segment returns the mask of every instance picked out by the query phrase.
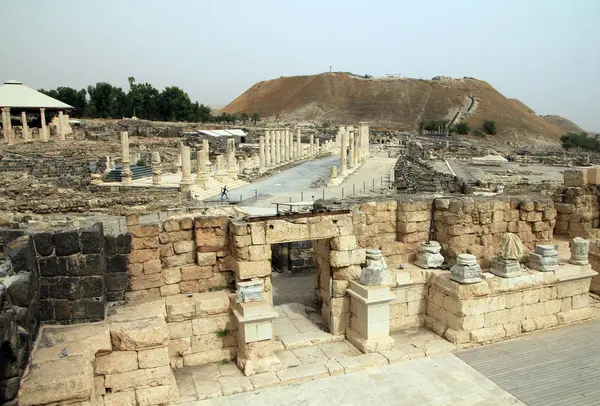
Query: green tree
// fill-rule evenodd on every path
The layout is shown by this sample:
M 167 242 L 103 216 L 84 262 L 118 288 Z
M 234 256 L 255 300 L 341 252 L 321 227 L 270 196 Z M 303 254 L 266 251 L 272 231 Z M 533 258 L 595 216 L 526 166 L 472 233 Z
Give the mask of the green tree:
M 158 98 L 160 115 L 161 119 L 167 121 L 190 121 L 194 120 L 194 109 L 188 95 L 181 89 L 175 86 L 171 87 L 166 87 L 160 94 Z
M 260 119 L 259 113 L 258 112 L 254 112 L 252 115 L 252 120 L 255 126 L 256 126 L 257 123 Z
M 497 133 L 497 129 L 495 121 L 491 120 L 485 120 L 482 127 L 484 132 L 489 135 L 494 135 Z
M 242 112 L 240 116 L 240 120 L 242 121 L 243 125 L 245 125 L 249 118 L 248 114 L 246 112 Z
M 108 118 L 118 118 L 123 117 L 128 109 L 128 98 L 121 88 L 115 87 L 105 82 L 99 82 L 92 86 L 88 86 L 89 102 L 88 102 L 85 114 L 89 117 Z
M 455 132 L 462 135 L 467 135 L 472 130 L 467 122 L 460 122 L 454 125 L 454 132 Z
M 131 116 L 135 116 L 142 119 L 155 120 L 160 119 L 159 102 L 159 91 L 150 84 L 149 83 L 137 84 L 136 85 L 134 77 L 129 77 L 130 88 L 128 96 L 131 107 Z

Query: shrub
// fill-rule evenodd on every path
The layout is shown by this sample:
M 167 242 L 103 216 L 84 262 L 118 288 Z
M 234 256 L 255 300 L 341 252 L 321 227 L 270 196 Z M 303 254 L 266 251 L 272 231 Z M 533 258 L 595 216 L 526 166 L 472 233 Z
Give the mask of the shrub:
M 497 133 L 497 129 L 495 121 L 491 120 L 485 120 L 483 124 L 483 130 L 486 134 L 490 135 L 494 135 Z
M 467 122 L 461 122 L 455 125 L 454 126 L 453 131 L 461 135 L 467 135 L 472 130 Z

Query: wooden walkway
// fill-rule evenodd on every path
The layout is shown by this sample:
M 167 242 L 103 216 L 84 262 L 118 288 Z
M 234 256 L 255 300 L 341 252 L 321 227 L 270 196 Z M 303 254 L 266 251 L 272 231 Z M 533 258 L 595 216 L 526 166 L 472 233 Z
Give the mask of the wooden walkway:
M 600 405 L 600 320 L 595 320 L 587 323 L 534 334 L 507 342 L 461 351 L 456 355 L 495 383 L 529 406 L 541 405 L 545 406 L 558 405 L 564 406 L 589 405 Z

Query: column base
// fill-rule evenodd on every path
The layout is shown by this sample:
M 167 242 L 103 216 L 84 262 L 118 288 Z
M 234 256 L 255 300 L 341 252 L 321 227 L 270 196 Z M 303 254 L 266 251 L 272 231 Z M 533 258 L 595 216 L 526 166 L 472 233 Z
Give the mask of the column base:
M 350 327 L 346 328 L 346 336 L 347 340 L 364 353 L 371 353 L 393 349 L 395 346 L 395 342 L 393 338 L 389 336 L 385 337 L 375 338 L 368 339 L 362 336 L 357 332 Z

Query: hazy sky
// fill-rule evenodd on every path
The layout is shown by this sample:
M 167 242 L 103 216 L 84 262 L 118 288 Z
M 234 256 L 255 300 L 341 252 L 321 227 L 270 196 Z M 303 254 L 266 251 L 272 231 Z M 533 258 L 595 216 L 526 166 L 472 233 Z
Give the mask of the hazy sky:
M 257 81 L 284 76 L 311 74 L 332 70 L 377 76 L 392 73 L 427 79 L 439 74 L 455 77 L 471 76 L 487 81 L 508 97 L 519 99 L 540 114 L 557 114 L 568 118 L 587 130 L 600 130 L 600 0 L 441 0 L 437 1 L 271 0 L 63 0 L 0 0 L 0 80 L 17 79 L 34 88 L 54 88 L 62 85 L 81 88 L 101 80 L 127 88 L 127 76 L 134 76 L 138 82 L 150 82 L 159 89 L 175 84 L 188 92 L 193 100 L 212 105 L 225 105 Z

